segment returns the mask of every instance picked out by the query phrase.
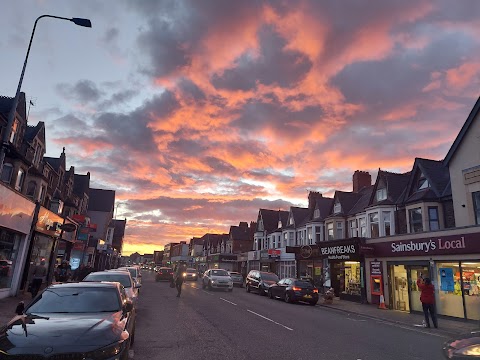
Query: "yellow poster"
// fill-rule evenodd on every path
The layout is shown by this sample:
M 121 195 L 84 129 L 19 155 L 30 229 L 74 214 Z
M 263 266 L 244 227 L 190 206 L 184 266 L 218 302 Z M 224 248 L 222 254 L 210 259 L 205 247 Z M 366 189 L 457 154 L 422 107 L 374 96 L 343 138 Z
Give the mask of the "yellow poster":
M 321 267 L 315 267 L 315 276 L 321 276 Z

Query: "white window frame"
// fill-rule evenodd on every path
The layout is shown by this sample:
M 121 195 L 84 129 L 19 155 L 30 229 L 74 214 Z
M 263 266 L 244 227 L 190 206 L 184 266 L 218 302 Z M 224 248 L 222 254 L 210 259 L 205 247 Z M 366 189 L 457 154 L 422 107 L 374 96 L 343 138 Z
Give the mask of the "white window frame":
M 358 218 L 359 232 L 359 237 L 366 237 L 368 236 L 367 229 L 367 220 L 366 216 L 363 216 Z
M 21 191 L 21 189 L 22 189 L 25 177 L 25 171 L 21 168 L 20 167 L 17 173 L 17 177 L 15 183 L 15 188 L 17 191 Z
M 341 204 L 338 202 L 336 202 L 334 205 L 334 214 L 342 213 L 340 212 L 342 211 Z
M 387 189 L 384 187 L 379 189 L 376 192 L 376 200 L 378 201 L 382 201 L 387 199 Z
M 374 237 L 377 238 L 381 236 L 380 231 L 380 221 L 379 212 L 377 211 L 366 214 L 368 217 L 368 230 L 369 236 L 370 238 L 374 238 L 373 236 L 372 227 L 375 223 L 377 225 L 378 231 L 378 236 Z M 376 214 L 377 221 L 373 221 L 373 219 Z
M 421 205 L 417 207 L 413 207 L 408 209 L 407 213 L 409 225 L 408 229 L 409 233 L 413 233 L 422 232 L 424 231 L 424 223 L 423 225 L 424 219 L 424 212 Z M 414 210 L 420 210 L 420 214 L 422 218 L 421 223 L 422 227 L 420 231 L 414 231 L 414 229 L 412 221 L 412 215 Z
M 320 216 L 320 211 L 319 209 L 315 209 L 314 214 L 314 218 L 319 218 Z
M 343 222 L 341 221 L 336 221 L 335 231 L 335 239 L 342 239 L 344 238 L 344 234 L 343 230 L 344 230 Z
M 334 234 L 334 222 L 328 222 L 326 226 L 326 239 L 329 240 L 333 240 L 335 239 Z
M 357 237 L 357 229 L 358 225 L 357 223 L 357 219 L 352 219 L 348 221 L 349 225 L 349 236 L 353 238 L 353 237 Z
M 390 211 L 383 211 L 381 212 L 382 216 L 381 221 L 382 221 L 381 232 L 382 230 L 381 236 L 389 236 L 394 234 L 392 227 L 392 212 Z M 388 223 L 389 224 L 390 234 L 387 235 L 386 228 L 386 223 Z M 388 221 L 386 221 L 386 219 L 385 215 L 387 215 L 388 213 Z
M 4 163 L 2 172 L 1 177 L 2 181 L 9 184 L 11 181 L 13 173 L 13 168 L 14 170 L 13 164 L 9 163 Z M 6 168 L 8 168 L 9 173 L 8 180 L 6 179 L 4 179 L 4 177 L 6 173 Z

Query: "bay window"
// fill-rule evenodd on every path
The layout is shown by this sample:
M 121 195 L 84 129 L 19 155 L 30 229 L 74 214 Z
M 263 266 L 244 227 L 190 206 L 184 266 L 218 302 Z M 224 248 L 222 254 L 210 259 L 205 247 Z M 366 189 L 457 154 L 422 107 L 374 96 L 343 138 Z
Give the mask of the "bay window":
M 387 211 L 388 212 L 383 211 L 385 212 L 382 212 L 383 222 L 384 236 L 388 236 L 391 235 L 391 212 Z
M 349 236 L 352 237 L 356 237 L 357 235 L 357 220 L 355 219 L 349 221 Z
M 311 245 L 313 244 L 312 231 L 312 227 L 308 227 L 307 230 L 307 234 L 308 244 Z
M 321 226 L 315 226 L 315 242 L 318 243 L 322 241 L 321 234 L 321 228 L 322 230 Z
M 338 239 L 342 239 L 343 237 L 343 222 L 336 222 L 336 234 L 335 238 Z
M 379 236 L 379 220 L 378 213 L 373 213 L 369 214 L 370 236 L 372 238 L 378 238 Z
M 423 230 L 422 210 L 419 206 L 419 208 L 410 209 L 409 212 L 410 233 L 422 232 Z
M 328 223 L 327 226 L 327 239 L 330 240 L 334 240 L 334 232 L 333 225 L 334 227 L 333 221 L 332 223 Z
M 362 237 L 366 237 L 367 235 L 366 219 L 367 218 L 363 217 L 359 219 L 359 227 L 360 231 L 359 236 Z
M 433 231 L 438 230 L 440 229 L 439 218 L 438 207 L 428 207 L 429 225 L 430 230 Z

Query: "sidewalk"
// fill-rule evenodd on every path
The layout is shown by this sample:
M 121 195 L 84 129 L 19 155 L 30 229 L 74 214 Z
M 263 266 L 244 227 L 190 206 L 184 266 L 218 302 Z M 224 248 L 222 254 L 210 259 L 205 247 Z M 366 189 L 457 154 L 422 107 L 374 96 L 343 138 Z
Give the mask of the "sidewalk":
M 20 301 L 24 301 L 25 305 L 28 305 L 31 300 L 31 294 L 26 292 L 20 292 L 17 297 L 8 297 L 0 300 L 0 326 L 3 326 L 15 316 L 15 310 L 17 306 Z
M 412 328 L 423 329 L 421 325 L 424 318 L 423 314 L 409 313 L 392 310 L 384 310 L 378 309 L 378 305 L 362 304 L 343 300 L 335 299 L 334 303 L 326 305 L 320 300 L 318 304 L 321 308 L 326 308 L 353 314 L 373 319 L 401 325 Z M 448 337 L 453 337 L 459 334 L 467 333 L 480 328 L 479 322 L 466 321 L 461 319 L 457 320 L 449 319 L 441 317 L 438 319 L 439 329 L 434 329 L 431 323 L 432 329 L 425 329 L 425 331 L 434 331 Z

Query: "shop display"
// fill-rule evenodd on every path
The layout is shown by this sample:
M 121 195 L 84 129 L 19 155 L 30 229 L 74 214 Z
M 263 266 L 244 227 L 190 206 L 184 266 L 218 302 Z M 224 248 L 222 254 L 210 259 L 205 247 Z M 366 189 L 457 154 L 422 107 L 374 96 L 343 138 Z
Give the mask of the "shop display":
M 356 262 L 347 263 L 346 261 L 345 266 L 345 273 L 344 277 L 345 281 L 345 288 L 344 293 L 350 295 L 361 296 L 361 282 L 360 267 L 360 263 Z

